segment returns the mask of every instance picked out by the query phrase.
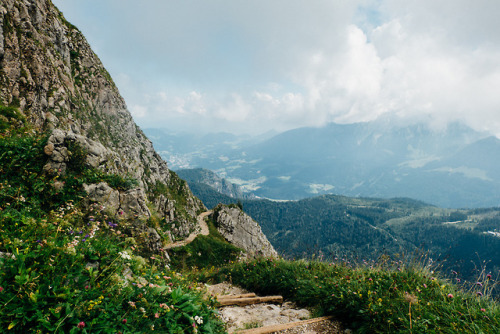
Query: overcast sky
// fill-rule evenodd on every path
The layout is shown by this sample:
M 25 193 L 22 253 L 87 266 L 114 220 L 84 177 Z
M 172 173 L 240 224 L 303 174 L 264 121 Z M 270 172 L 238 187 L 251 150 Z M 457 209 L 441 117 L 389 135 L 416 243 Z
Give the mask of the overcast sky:
M 451 120 L 460 120 L 479 130 L 487 130 L 500 136 L 500 1 L 491 0 L 232 0 L 52 0 L 69 20 L 81 30 L 114 79 L 136 121 L 142 128 L 159 127 L 192 131 L 218 131 L 259 133 L 271 130 L 279 131 L 304 126 L 315 126 L 331 122 L 347 123 L 372 120 L 382 115 L 414 120 L 427 119 L 438 128 Z

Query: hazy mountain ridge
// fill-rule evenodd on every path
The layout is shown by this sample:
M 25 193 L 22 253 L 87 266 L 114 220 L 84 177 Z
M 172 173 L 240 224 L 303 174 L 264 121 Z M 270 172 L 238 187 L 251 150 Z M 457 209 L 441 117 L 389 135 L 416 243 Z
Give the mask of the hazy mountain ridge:
M 187 181 L 191 186 L 189 187 L 196 186 L 197 183 L 206 185 L 212 188 L 218 192 L 229 197 L 237 199 L 253 199 L 257 197 L 251 193 L 244 192 L 238 185 L 231 183 L 225 179 L 219 176 L 214 172 L 206 169 L 198 168 L 196 169 L 183 169 L 177 170 L 177 174 L 183 179 Z
M 485 133 L 480 133 L 460 123 L 452 123 L 441 129 L 434 129 L 424 123 L 409 125 L 392 124 L 388 119 L 366 123 L 344 124 L 332 124 L 319 128 L 302 128 L 288 131 L 257 143 L 236 144 L 233 149 L 229 145 L 221 146 L 213 141 L 210 154 L 186 153 L 172 153 L 174 157 L 179 155 L 190 156 L 190 166 L 212 169 L 229 181 L 237 184 L 245 191 L 251 191 L 260 197 L 276 199 L 299 199 L 316 195 L 331 193 L 349 196 L 390 197 L 410 197 L 445 207 L 492 207 L 500 204 L 500 175 L 496 166 L 500 161 L 500 140 Z M 156 145 L 161 142 L 161 138 L 152 138 Z M 167 152 L 163 157 L 169 161 Z

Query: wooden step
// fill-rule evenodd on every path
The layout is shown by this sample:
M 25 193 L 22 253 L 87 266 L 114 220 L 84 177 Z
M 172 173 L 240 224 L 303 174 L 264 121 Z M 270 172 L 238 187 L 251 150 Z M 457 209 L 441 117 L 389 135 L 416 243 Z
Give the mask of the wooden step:
M 245 298 L 256 297 L 256 294 L 254 293 L 245 293 L 247 294 L 231 295 L 224 295 L 216 296 L 216 297 L 218 300 L 225 299 Z
M 263 303 L 279 303 L 279 304 L 283 303 L 283 297 L 281 296 L 267 296 L 263 297 L 250 297 L 244 298 L 246 297 L 240 298 L 225 298 L 219 299 L 218 297 L 219 306 L 224 306 L 235 305 L 242 306 Z
M 232 333 L 239 334 L 266 334 L 288 329 L 301 326 L 303 325 L 315 323 L 333 319 L 333 316 L 327 316 L 311 319 L 300 321 L 292 322 L 285 324 L 280 324 L 262 327 L 244 330 L 237 330 Z

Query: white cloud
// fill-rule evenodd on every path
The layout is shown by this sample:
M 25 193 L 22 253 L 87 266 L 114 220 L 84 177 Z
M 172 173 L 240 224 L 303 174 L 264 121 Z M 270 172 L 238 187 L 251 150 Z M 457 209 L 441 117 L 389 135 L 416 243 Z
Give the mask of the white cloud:
M 139 119 L 144 118 L 147 114 L 147 108 L 146 106 L 138 105 L 133 105 L 129 107 L 129 109 L 131 113 L 134 118 Z
M 405 117 L 425 116 L 440 124 L 455 119 L 462 120 L 478 129 L 494 131 L 500 127 L 500 93 L 500 20 L 496 17 L 500 10 L 500 1 L 474 0 L 351 0 L 306 2 L 297 0 L 256 1 L 191 1 L 151 0 L 146 3 L 128 0 L 54 0 L 69 19 L 82 29 L 114 77 L 140 126 L 175 126 L 181 128 L 201 128 L 231 131 L 263 131 L 323 124 L 330 121 L 349 122 L 372 120 L 380 115 L 390 113 Z

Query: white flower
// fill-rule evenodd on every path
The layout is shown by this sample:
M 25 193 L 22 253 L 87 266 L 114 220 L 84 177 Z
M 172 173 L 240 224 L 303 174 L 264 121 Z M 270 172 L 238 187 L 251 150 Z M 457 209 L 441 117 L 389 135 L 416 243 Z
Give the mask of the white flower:
M 131 258 L 131 256 L 126 252 L 128 251 L 123 251 L 125 252 L 119 252 L 119 254 L 123 259 L 130 260 Z
M 196 323 L 200 325 L 201 324 L 203 324 L 203 318 L 199 316 L 195 316 L 194 319 L 196 322 Z

